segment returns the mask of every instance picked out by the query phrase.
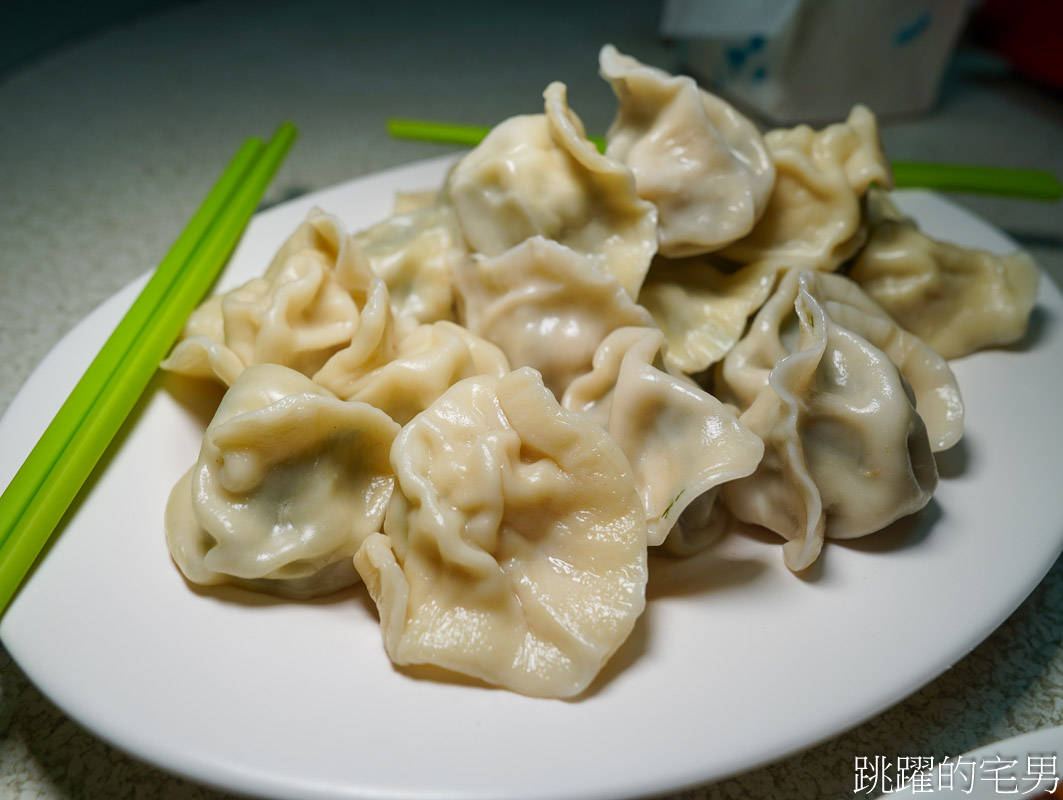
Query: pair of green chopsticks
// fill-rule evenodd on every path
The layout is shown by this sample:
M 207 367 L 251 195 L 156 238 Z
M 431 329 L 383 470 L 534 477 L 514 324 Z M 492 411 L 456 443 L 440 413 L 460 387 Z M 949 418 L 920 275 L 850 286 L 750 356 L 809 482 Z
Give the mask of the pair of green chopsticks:
M 921 188 L 945 191 L 979 193 L 1045 201 L 1058 201 L 1063 195 L 1063 184 L 1051 173 L 1043 170 L 1017 169 L 920 162 L 894 161 L 892 165 L 896 186 L 904 188 Z M 392 136 L 472 147 L 479 143 L 491 129 L 483 126 L 457 124 L 435 121 L 392 118 L 387 121 L 387 130 Z M 592 136 L 588 138 L 601 150 L 605 150 L 603 137 Z
M 0 614 L 5 609 L 39 554 L 140 396 L 182 329 L 185 320 L 206 293 L 230 255 L 297 133 L 293 124 L 282 124 L 268 144 L 251 138 L 241 148 L 74 389 L 0 498 Z

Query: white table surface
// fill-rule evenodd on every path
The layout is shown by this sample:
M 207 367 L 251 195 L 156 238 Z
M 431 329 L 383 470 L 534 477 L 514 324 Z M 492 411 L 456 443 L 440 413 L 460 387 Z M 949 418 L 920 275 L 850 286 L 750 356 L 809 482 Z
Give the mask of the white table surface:
M 490 4 L 358 4 L 312 0 L 296 3 L 213 0 L 136 18 L 53 50 L 0 78 L 0 411 L 56 342 L 91 309 L 162 258 L 240 141 L 250 135 L 269 135 L 280 120 L 295 120 L 301 136 L 270 188 L 266 202 L 275 202 L 373 171 L 448 151 L 439 145 L 390 140 L 383 127 L 388 115 L 493 123 L 514 113 L 539 111 L 542 89 L 553 79 L 567 82 L 570 100 L 591 131 L 603 131 L 613 115 L 614 98 L 595 70 L 597 49 L 607 41 L 650 63 L 672 70 L 677 56 L 657 36 L 658 4 L 544 2 L 499 13 Z M 683 793 L 682 797 L 852 798 L 855 756 L 945 756 L 1063 721 L 1063 563 L 1056 564 L 1039 587 L 1003 626 L 947 673 L 879 717 L 802 754 L 725 782 Z M 0 649 L 0 798 L 217 798 L 226 796 L 151 768 L 113 749 L 75 724 L 38 692 L 5 652 Z M 947 81 L 937 110 L 922 119 L 884 122 L 883 137 L 891 158 L 1049 168 L 1063 177 L 1063 104 L 1061 96 L 969 63 Z M 1055 283 L 1063 285 L 1063 205 L 956 195 L 952 198 L 1006 231 L 1035 256 Z

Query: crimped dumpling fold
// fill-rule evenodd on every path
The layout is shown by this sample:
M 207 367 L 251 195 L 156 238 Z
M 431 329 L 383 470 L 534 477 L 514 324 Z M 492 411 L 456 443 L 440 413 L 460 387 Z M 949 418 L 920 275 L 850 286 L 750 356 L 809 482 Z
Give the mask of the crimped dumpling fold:
M 765 441 L 765 457 L 752 475 L 722 485 L 721 494 L 728 508 L 742 521 L 766 527 L 785 538 L 784 559 L 791 570 L 804 570 L 818 558 L 825 537 L 848 538 L 869 534 L 926 506 L 939 478 L 926 425 L 917 410 L 916 396 L 889 354 L 835 318 L 853 322 L 822 287 L 841 277 L 804 270 L 787 274 L 778 292 L 781 299 L 792 303 L 797 330 L 781 335 L 772 300 L 762 309 L 753 323 L 770 318 L 753 333 L 774 331 L 762 337 L 774 352 L 763 363 L 771 362 L 762 386 L 739 419 Z M 889 322 L 894 335 L 901 329 Z
M 866 107 L 857 105 L 844 123 L 833 124 L 817 131 L 806 125 L 769 131 L 763 138 L 775 164 L 776 182 L 765 212 L 749 234 L 718 252 L 723 256 L 740 263 L 749 263 L 763 259 L 784 259 L 810 269 L 833 270 L 853 255 L 866 240 L 867 233 L 861 200 L 872 185 L 890 188 L 893 184 L 892 172 L 881 145 L 876 118 Z
M 735 268 L 711 260 L 711 255 L 680 259 L 655 259 L 638 298 L 640 304 L 648 310 L 668 341 L 664 357 L 670 369 L 691 375 L 703 372 L 722 358 L 744 334 L 750 316 L 755 313 L 770 295 L 779 274 L 787 268 L 777 261 L 765 260 Z
M 711 252 L 749 233 L 765 209 L 774 186 L 775 168 L 764 141 L 754 125 L 725 101 L 700 89 L 691 77 L 670 75 L 622 53 L 609 44 L 599 54 L 600 73 L 610 84 L 618 99 L 618 112 L 607 133 L 606 155 L 627 165 L 632 170 L 639 196 L 657 206 L 659 252 L 669 258 Z
M 630 633 L 644 606 L 647 575 L 645 517 L 626 457 L 601 428 L 582 415 L 561 408 L 533 369 L 521 368 L 501 378 L 479 377 L 459 382 L 400 432 L 390 453 L 398 483 L 387 513 L 384 533 L 369 535 L 354 561 L 379 610 L 385 647 L 392 661 L 398 665 L 431 664 L 533 696 L 568 697 L 581 693 Z
M 230 387 L 245 368 L 254 364 L 269 363 L 291 367 L 342 395 L 342 382 L 389 360 L 394 347 L 394 326 L 386 284 L 374 272 L 338 218 L 315 209 L 278 251 L 263 277 L 253 279 L 226 293 L 211 297 L 192 313 L 176 346 L 161 367 L 174 372 L 202 378 L 213 378 Z
M 451 322 L 439 321 L 419 326 L 401 339 L 394 359 L 359 378 L 350 385 L 344 399 L 365 402 L 384 411 L 401 426 L 430 405 L 452 385 L 465 378 L 481 375 L 500 377 L 511 370 L 505 355 L 496 345 Z
M 847 274 L 906 329 L 917 335 L 947 359 L 958 358 L 988 347 L 1013 344 L 1024 336 L 1037 295 L 1039 268 L 1029 255 L 1022 251 L 1001 255 L 936 240 L 920 230 L 913 220 L 904 218 L 892 205 L 884 191 L 871 194 L 869 239 Z
M 354 235 L 354 242 L 365 256 L 373 270 L 382 278 L 387 286 L 392 308 L 398 316 L 410 317 L 421 323 L 429 323 L 441 320 L 452 320 L 454 315 L 452 282 L 454 267 L 468 252 L 452 207 L 443 199 L 433 195 L 429 203 L 421 205 L 413 198 L 407 198 L 403 204 L 414 206 L 401 211 Z
M 166 509 L 166 532 L 171 554 L 188 580 L 200 584 L 232 583 L 283 596 L 305 598 L 328 593 L 359 581 L 351 559 L 367 535 L 379 530 L 395 483 L 388 455 L 399 426 L 383 412 L 363 403 L 343 402 L 296 371 L 278 365 L 253 365 L 245 370 L 226 393 L 204 435 L 200 458 L 173 489 Z
M 446 180 L 446 194 L 453 207 L 465 238 L 472 251 L 495 257 L 533 236 L 555 240 L 586 256 L 598 269 L 615 277 L 632 298 L 636 296 L 657 247 L 655 207 L 637 196 L 633 174 L 626 166 L 599 153 L 594 144 L 587 139 L 581 122 L 567 106 L 565 85 L 553 82 L 545 91 L 545 114 L 515 116 L 494 127 L 479 145 L 456 164 Z
M 853 333 L 884 352 L 908 384 L 919 413 L 927 428 L 931 446 L 935 452 L 948 449 L 963 436 L 964 405 L 956 379 L 945 360 L 918 337 L 904 330 L 851 280 L 839 274 L 791 271 L 785 274 L 776 290 L 755 317 L 747 333 L 719 364 L 716 371 L 715 391 L 720 398 L 743 410 L 749 407 L 767 384 L 771 369 L 793 350 L 800 320 L 795 305 L 802 291 L 821 305 L 831 322 Z
M 689 380 L 667 373 L 662 358 L 663 335 L 655 328 L 626 327 L 612 332 L 596 351 L 592 371 L 574 381 L 563 396 L 562 405 L 585 414 L 602 426 L 621 447 L 630 462 L 647 517 L 649 545 L 662 545 L 688 506 L 726 481 L 749 475 L 760 461 L 764 448 L 762 441 L 738 421 L 733 411 Z
M 614 276 L 599 271 L 585 255 L 555 241 L 535 236 L 495 257 L 473 256 L 458 269 L 456 285 L 460 320 L 473 333 L 499 345 L 513 368 L 529 366 L 540 372 L 548 388 L 560 399 L 571 380 L 590 369 L 595 350 L 609 332 L 623 326 L 652 326 L 650 312 L 635 303 Z

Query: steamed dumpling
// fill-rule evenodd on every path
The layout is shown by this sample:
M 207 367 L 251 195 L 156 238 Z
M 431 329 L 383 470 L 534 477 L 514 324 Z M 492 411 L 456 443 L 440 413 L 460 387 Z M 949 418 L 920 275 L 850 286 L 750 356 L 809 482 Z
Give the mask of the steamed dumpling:
M 766 384 L 739 419 L 765 442 L 765 457 L 752 475 L 722 485 L 721 494 L 728 508 L 740 520 L 765 527 L 785 538 L 784 559 L 790 570 L 804 570 L 818 558 L 825 537 L 852 538 L 878 531 L 896 519 L 921 509 L 930 499 L 938 477 L 927 428 L 919 414 L 910 387 L 886 352 L 835 320 L 818 283 L 824 274 L 807 271 L 786 276 L 796 287 L 796 342 L 768 371 Z
M 607 133 L 606 155 L 631 167 L 639 196 L 657 206 L 659 252 L 669 258 L 711 252 L 747 234 L 764 211 L 774 185 L 775 167 L 763 140 L 753 124 L 720 98 L 700 90 L 692 77 L 676 76 L 643 64 L 608 45 L 600 50 L 600 73 L 610 83 L 619 101 L 617 115 Z
M 613 276 L 601 272 L 583 255 L 554 241 L 535 236 L 496 257 L 473 256 L 458 269 L 457 284 L 460 318 L 469 331 L 499 345 L 513 367 L 530 366 L 540 372 L 547 386 L 559 398 L 573 378 L 589 370 L 596 349 L 608 333 L 620 327 L 653 325 L 649 313 L 633 301 Z
M 388 455 L 399 426 L 383 412 L 363 403 L 341 401 L 294 370 L 275 365 L 254 365 L 245 370 L 227 392 L 206 431 L 198 463 L 176 484 L 166 510 L 166 537 L 175 562 L 190 581 L 200 584 L 232 583 L 278 595 L 301 598 L 322 595 L 357 582 L 351 559 L 365 538 L 380 529 L 395 482 Z
M 846 120 L 817 131 L 806 125 L 770 131 L 763 136 L 775 164 L 776 184 L 764 214 L 750 234 L 719 252 L 725 257 L 744 264 L 768 258 L 798 262 L 806 268 L 833 270 L 856 252 L 866 239 L 861 200 L 872 184 L 888 188 L 893 185 L 892 172 L 881 146 L 876 119 L 867 108 L 857 105 Z
M 470 249 L 488 256 L 497 256 L 533 236 L 556 240 L 587 257 L 602 272 L 614 276 L 632 297 L 636 296 L 656 247 L 657 214 L 654 206 L 638 197 L 633 176 L 627 167 L 605 156 L 587 139 L 581 122 L 567 106 L 564 84 L 554 83 L 545 90 L 545 114 L 512 117 L 496 126 L 475 149 L 460 160 L 446 180 L 446 191 Z
M 849 276 L 906 329 L 925 341 L 946 359 L 957 358 L 984 348 L 1011 344 L 1023 338 L 1036 298 L 1040 270 L 1029 254 L 1019 251 L 1004 256 L 936 240 L 921 232 L 913 221 L 903 218 L 882 192 L 875 194 L 869 240 L 849 270 Z
M 390 456 L 399 482 L 386 516 L 385 532 L 368 537 L 354 560 L 378 608 L 386 650 L 395 664 L 432 664 L 531 696 L 570 697 L 583 691 L 631 631 L 644 606 L 647 575 L 645 518 L 626 457 L 604 431 L 584 416 L 561 408 L 532 369 L 522 368 L 499 378 L 481 377 L 459 382 L 400 432 Z
M 595 353 L 593 370 L 572 382 L 562 399 L 562 406 L 584 413 L 604 428 L 620 447 L 631 464 L 647 518 L 649 545 L 662 545 L 687 507 L 725 482 L 751 474 L 764 452 L 763 442 L 738 421 L 731 410 L 687 379 L 675 377 L 666 371 L 661 357 L 663 334 L 654 328 L 627 327 L 611 332 Z

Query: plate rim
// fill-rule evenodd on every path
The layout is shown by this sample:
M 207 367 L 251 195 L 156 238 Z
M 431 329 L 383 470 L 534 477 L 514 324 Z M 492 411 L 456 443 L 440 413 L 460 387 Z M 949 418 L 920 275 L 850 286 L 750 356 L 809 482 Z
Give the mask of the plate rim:
M 291 786 L 262 785 L 256 776 L 237 771 L 231 774 L 205 768 L 209 760 L 199 767 L 177 766 L 158 753 L 149 753 L 99 724 L 98 720 L 86 718 L 81 708 L 53 686 L 48 690 L 27 671 L 27 676 L 67 715 L 113 746 L 164 771 L 181 775 L 195 782 L 229 790 L 246 791 L 267 795 L 296 788 Z M 641 786 L 629 786 L 640 793 L 678 790 L 686 786 L 718 781 L 780 759 L 815 745 L 871 718 L 936 679 L 948 667 L 944 664 L 931 668 L 925 676 L 873 712 L 829 730 L 825 730 L 793 747 L 738 765 L 734 771 L 699 776 L 696 769 L 674 783 L 666 785 L 653 781 Z M 47 354 L 13 398 L 0 423 L 0 441 L 11 418 L 16 416 L 54 361 L 85 328 L 121 312 L 130 303 L 149 273 L 145 273 L 121 289 L 80 320 Z M 391 182 L 420 175 L 424 170 L 441 170 L 456 157 L 453 153 L 377 171 L 268 208 L 255 217 L 259 227 L 274 218 L 342 194 L 369 181 Z M 996 619 L 984 621 L 983 632 L 976 638 L 955 649 L 946 660 L 956 660 L 972 650 L 1014 612 L 1039 583 L 1063 550 L 1063 534 L 1055 544 L 1055 556 L 1045 562 L 1034 580 L 1027 586 L 1016 586 L 1008 602 L 1001 604 Z M 1017 249 L 1017 245 L 1002 231 L 963 208 L 932 192 L 917 192 L 934 202 L 943 204 Z M 1057 310 L 1063 306 L 1063 296 L 1042 269 L 1039 305 L 1045 303 Z M 306 797 L 375 796 L 363 793 L 349 794 L 347 788 L 306 785 L 297 789 Z M 583 787 L 577 796 L 585 798 L 614 797 L 617 785 L 599 788 Z M 22 667 L 19 641 L 14 648 L 8 643 L 6 617 L 0 623 L 0 636 L 12 658 Z M 539 794 L 512 794 L 511 797 L 533 797 Z

